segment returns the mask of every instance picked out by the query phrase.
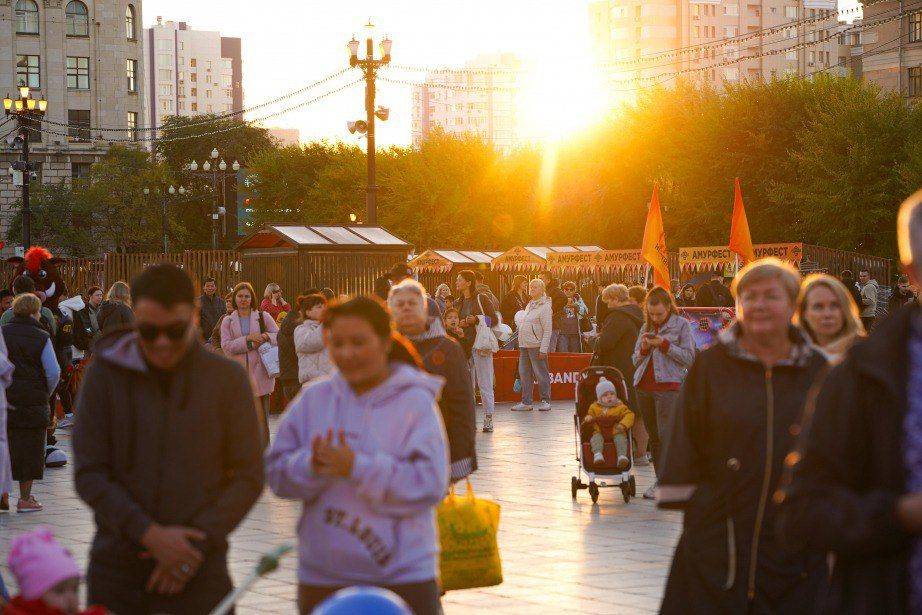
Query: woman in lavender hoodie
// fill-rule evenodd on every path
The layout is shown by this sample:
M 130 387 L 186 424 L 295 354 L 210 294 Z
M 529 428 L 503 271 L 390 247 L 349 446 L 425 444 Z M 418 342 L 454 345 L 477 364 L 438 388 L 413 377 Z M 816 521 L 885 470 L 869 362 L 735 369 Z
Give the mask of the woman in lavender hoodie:
M 308 384 L 291 405 L 266 456 L 267 480 L 276 496 L 304 501 L 299 527 L 299 612 L 309 614 L 318 603 L 340 588 L 355 585 L 376 585 L 396 592 L 420 615 L 440 612 L 437 576 L 438 543 L 434 510 L 448 488 L 448 456 L 444 426 L 436 403 L 443 383 L 442 379 L 425 373 L 409 343 L 392 332 L 390 316 L 381 302 L 362 296 L 329 307 L 325 319 L 325 341 L 337 370 Z

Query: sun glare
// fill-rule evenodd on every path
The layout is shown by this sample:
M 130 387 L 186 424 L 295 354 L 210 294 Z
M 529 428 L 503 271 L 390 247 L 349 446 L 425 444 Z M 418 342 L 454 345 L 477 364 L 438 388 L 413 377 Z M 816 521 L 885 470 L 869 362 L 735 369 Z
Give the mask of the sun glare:
M 550 62 L 537 62 L 526 72 L 522 89 L 523 131 L 526 137 L 537 142 L 558 142 L 602 120 L 609 103 L 596 68 L 590 62 L 573 59 L 557 59 Z

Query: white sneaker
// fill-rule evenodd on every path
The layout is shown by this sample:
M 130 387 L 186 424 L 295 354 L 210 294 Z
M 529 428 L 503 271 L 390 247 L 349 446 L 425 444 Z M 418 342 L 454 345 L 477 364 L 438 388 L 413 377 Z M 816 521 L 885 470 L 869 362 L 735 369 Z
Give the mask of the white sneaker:
M 551 405 L 546 401 L 542 400 L 536 406 L 539 411 L 547 411 L 551 410 Z
M 73 413 L 69 413 L 64 415 L 64 416 L 57 424 L 57 428 L 64 429 L 72 427 L 74 422 L 74 417 Z
M 510 411 L 533 411 L 533 406 L 520 402 L 512 407 Z
M 600 464 L 604 463 L 604 457 L 602 453 L 595 453 L 594 456 L 593 460 L 594 464 Z
M 650 500 L 657 500 L 657 485 L 654 485 L 649 488 L 643 493 L 643 498 Z
M 493 419 L 492 415 L 486 415 L 484 421 L 482 429 L 483 433 L 493 433 Z

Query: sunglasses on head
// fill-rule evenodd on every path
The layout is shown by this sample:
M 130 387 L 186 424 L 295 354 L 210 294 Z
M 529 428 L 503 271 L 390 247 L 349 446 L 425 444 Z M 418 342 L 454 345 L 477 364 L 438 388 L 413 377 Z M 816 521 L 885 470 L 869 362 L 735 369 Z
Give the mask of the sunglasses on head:
M 174 341 L 179 341 L 184 337 L 189 327 L 189 323 L 176 323 L 165 327 L 160 327 L 150 324 L 138 324 L 136 328 L 141 338 L 147 341 L 152 342 L 159 338 L 161 334 L 166 335 L 169 340 Z

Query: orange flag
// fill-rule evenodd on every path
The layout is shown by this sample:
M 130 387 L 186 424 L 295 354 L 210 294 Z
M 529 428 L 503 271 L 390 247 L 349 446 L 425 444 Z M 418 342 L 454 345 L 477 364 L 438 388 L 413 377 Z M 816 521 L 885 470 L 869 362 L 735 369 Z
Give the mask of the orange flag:
M 649 206 L 642 245 L 642 258 L 648 262 L 653 271 L 654 279 L 654 286 L 659 286 L 671 292 L 670 283 L 670 278 L 663 220 L 658 195 L 658 187 L 654 185 L 651 201 Z
M 739 178 L 735 178 L 735 192 L 729 243 L 729 249 L 739 256 L 742 265 L 745 265 L 755 260 L 754 250 L 747 218 L 742 197 Z

